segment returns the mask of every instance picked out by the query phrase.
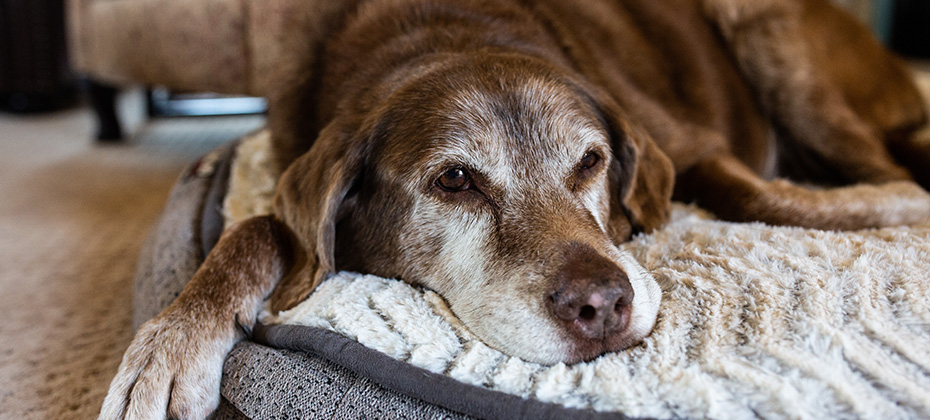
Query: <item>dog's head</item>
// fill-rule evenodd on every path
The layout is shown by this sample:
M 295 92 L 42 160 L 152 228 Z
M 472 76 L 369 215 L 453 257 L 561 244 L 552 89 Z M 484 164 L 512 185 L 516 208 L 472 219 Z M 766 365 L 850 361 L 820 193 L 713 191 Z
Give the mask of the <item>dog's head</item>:
M 638 232 L 653 230 L 667 219 L 673 179 L 672 165 L 643 130 L 625 120 L 622 111 L 608 96 L 535 59 L 498 56 L 448 62 L 410 78 L 367 115 L 340 115 L 322 131 L 312 149 L 290 166 L 282 177 L 276 202 L 278 215 L 292 228 L 306 251 L 303 287 L 291 287 L 279 297 L 285 307 L 304 297 L 327 274 L 339 268 L 404 279 L 441 293 L 464 324 L 487 344 L 509 354 L 540 363 L 575 362 L 629 346 L 647 334 L 654 324 L 660 297 L 658 286 L 614 246 Z

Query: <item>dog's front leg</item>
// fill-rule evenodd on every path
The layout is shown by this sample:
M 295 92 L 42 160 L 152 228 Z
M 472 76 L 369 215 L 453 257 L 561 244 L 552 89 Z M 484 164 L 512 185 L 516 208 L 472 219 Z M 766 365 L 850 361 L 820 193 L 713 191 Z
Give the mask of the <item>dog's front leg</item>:
M 142 325 L 125 354 L 116 376 L 111 384 L 100 414 L 100 419 L 201 419 L 209 415 L 218 405 L 222 366 L 226 355 L 253 325 L 262 302 L 289 268 L 291 254 L 289 236 L 284 225 L 270 216 L 252 218 L 231 227 L 223 236 L 190 282 L 176 300 L 156 317 Z

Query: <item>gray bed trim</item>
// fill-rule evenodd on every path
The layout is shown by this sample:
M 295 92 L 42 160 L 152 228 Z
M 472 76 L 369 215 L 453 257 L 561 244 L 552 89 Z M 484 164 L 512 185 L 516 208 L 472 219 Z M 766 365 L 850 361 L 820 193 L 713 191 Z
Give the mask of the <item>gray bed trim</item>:
M 232 158 L 237 142 L 233 142 L 217 149 L 212 153 L 189 165 L 179 176 L 169 196 L 164 210 L 150 232 L 140 253 L 134 280 L 133 328 L 138 329 L 142 323 L 155 316 L 175 299 L 193 275 L 215 243 L 222 229 L 222 214 L 217 215 L 204 209 L 221 209 L 227 176 L 217 176 L 217 168 L 221 169 Z
M 217 243 L 224 228 L 223 204 L 227 193 L 231 168 L 239 141 L 232 146 L 221 150 L 219 158 L 210 181 L 210 185 L 205 198 L 201 216 L 201 229 L 200 236 L 203 255 L 207 255 Z
M 509 420 L 514 419 L 567 419 L 590 420 L 625 419 L 629 418 L 620 413 L 603 413 L 590 410 L 572 409 L 553 404 L 523 398 L 463 383 L 443 375 L 436 374 L 392 358 L 385 354 L 368 348 L 357 342 L 332 331 L 312 327 L 285 325 L 269 326 L 258 324 L 253 332 L 253 340 L 273 347 L 306 352 L 331 361 L 386 388 L 417 399 L 477 418 Z

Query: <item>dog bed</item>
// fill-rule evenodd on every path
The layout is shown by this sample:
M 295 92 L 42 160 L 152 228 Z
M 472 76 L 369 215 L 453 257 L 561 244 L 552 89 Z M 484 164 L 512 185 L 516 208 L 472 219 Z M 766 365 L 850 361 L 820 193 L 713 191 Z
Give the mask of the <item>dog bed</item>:
M 543 366 L 509 357 L 483 344 L 458 322 L 439 295 L 396 280 L 345 272 L 330 277 L 305 302 L 282 314 L 263 313 L 253 341 L 238 344 L 225 363 L 219 418 L 620 418 L 629 417 L 682 418 L 930 418 L 930 227 L 893 228 L 842 233 L 717 221 L 697 208 L 676 203 L 670 224 L 654 233 L 637 237 L 622 248 L 658 280 L 664 294 L 655 330 L 639 346 L 576 365 Z M 149 318 L 175 298 L 227 224 L 251 215 L 268 213 L 275 175 L 270 169 L 267 133 L 258 133 L 197 161 L 179 180 L 163 216 L 143 250 L 136 282 L 136 325 Z

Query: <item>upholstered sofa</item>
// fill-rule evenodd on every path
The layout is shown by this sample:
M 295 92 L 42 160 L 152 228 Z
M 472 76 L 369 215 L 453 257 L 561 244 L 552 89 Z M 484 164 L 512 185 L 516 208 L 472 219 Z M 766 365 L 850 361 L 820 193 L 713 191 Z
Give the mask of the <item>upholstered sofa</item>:
M 119 138 L 120 134 L 113 107 L 114 94 L 120 87 L 130 85 L 159 86 L 174 90 L 258 96 L 267 96 L 281 67 L 285 51 L 311 51 L 336 9 L 343 2 L 320 0 L 67 0 L 70 56 L 74 69 L 89 80 L 91 99 L 101 121 L 101 131 L 98 136 L 105 139 Z
M 70 45 L 74 67 L 80 72 L 108 83 L 127 84 L 164 85 L 168 88 L 261 96 L 268 93 L 272 73 L 283 50 L 291 45 L 310 44 L 317 40 L 316 30 L 324 26 L 328 10 L 339 2 L 319 0 L 263 0 L 259 1 L 239 0 L 69 0 Z M 283 33 L 283 28 L 304 27 L 304 33 Z

